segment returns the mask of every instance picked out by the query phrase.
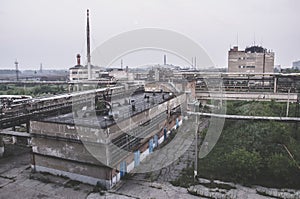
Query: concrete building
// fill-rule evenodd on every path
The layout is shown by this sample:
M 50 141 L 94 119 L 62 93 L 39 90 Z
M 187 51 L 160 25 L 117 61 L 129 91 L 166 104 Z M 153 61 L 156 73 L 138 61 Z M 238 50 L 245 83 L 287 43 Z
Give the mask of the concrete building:
M 281 73 L 282 67 L 281 69 L 281 65 L 275 65 L 274 68 L 274 72 L 277 73 Z
M 293 67 L 293 69 L 297 69 L 300 70 L 300 60 L 298 61 L 296 61 L 292 63 Z
M 133 74 L 132 74 L 125 70 L 120 68 L 108 68 L 106 69 L 104 68 L 91 65 L 90 68 L 91 77 L 89 79 L 88 74 L 89 74 L 88 65 L 83 66 L 82 64 L 81 66 L 81 57 L 79 54 L 76 56 L 77 60 L 77 64 L 69 69 L 69 75 L 70 83 L 77 83 L 89 81 L 98 81 L 96 80 L 103 81 L 107 81 L 128 80 L 133 80 Z
M 92 65 L 91 58 L 91 52 L 90 35 L 89 14 L 89 10 L 87 10 L 87 25 L 86 29 L 87 43 L 87 65 L 83 66 L 82 64 L 81 66 L 81 57 L 79 54 L 76 56 L 77 60 L 77 64 L 73 67 L 69 68 L 69 75 L 70 83 L 77 83 L 91 81 L 99 80 L 102 81 L 112 81 L 114 78 L 120 80 L 133 80 L 133 75 L 128 73 L 128 67 L 124 71 L 122 67 L 123 65 L 123 59 L 121 62 L 121 69 L 116 69 L 112 68 L 106 69 L 104 67 L 96 66 Z
M 181 117 L 177 110 L 185 100 L 185 94 L 175 96 L 168 93 L 149 93 L 139 92 L 134 94 L 128 99 L 122 95 L 114 99 L 114 92 L 112 95 L 109 111 L 109 115 L 98 114 L 92 111 L 95 107 L 92 106 L 94 100 L 87 96 L 86 103 L 78 106 L 78 110 L 73 108 L 74 113 L 70 113 L 44 119 L 37 119 L 30 122 L 31 130 L 33 155 L 32 170 L 40 172 L 48 172 L 57 175 L 67 176 L 71 179 L 95 185 L 100 183 L 103 187 L 110 188 L 113 186 L 128 172 L 139 165 L 139 163 L 161 143 L 166 139 L 168 134 L 172 128 L 177 128 L 181 121 Z
M 228 57 L 228 72 L 231 73 L 273 73 L 274 71 L 274 52 L 272 52 L 264 48 L 259 46 L 255 46 L 249 47 L 244 50 L 239 50 L 237 46 L 235 46 L 229 50 Z
M 70 82 L 79 82 L 85 80 L 89 80 L 88 73 L 88 68 L 87 64 L 86 66 L 81 65 L 81 57 L 78 53 L 76 57 L 77 59 L 77 64 L 69 69 L 69 76 Z M 100 79 L 101 77 L 110 79 L 108 75 L 108 73 L 106 73 L 99 67 L 98 67 L 91 65 L 90 70 L 91 68 L 91 78 L 89 79 Z

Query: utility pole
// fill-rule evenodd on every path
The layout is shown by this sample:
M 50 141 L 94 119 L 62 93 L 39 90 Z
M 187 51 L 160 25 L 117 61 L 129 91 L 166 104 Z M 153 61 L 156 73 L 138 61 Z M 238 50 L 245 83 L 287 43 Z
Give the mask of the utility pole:
M 263 80 L 262 78 L 263 82 L 263 91 L 265 88 L 264 89 L 265 83 L 265 66 L 266 62 L 265 64 L 266 60 L 265 61 L 266 57 L 266 52 L 264 51 L 266 51 L 264 48 L 263 53 Z
M 295 110 L 295 117 L 299 117 L 299 108 L 300 100 L 299 96 L 300 96 L 298 93 L 297 98 L 297 100 Z M 299 133 L 298 128 L 298 122 L 295 122 L 295 137 L 298 141 L 298 133 L 299 135 L 298 131 Z
M 195 115 L 196 119 L 195 124 L 196 122 L 195 135 L 195 157 L 194 172 L 194 180 L 196 180 L 198 167 L 198 162 L 197 164 L 198 158 L 198 120 L 197 122 L 198 115 Z

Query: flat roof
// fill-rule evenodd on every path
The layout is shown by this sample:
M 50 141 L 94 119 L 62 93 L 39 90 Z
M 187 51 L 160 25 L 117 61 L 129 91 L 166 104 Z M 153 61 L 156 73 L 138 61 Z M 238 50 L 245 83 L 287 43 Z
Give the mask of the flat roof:
M 112 96 L 113 103 L 111 104 L 112 110 L 111 115 L 113 115 L 116 120 L 123 120 L 142 112 L 169 100 L 174 97 L 168 93 L 162 92 L 164 93 L 156 92 L 154 96 L 152 92 L 144 92 L 142 93 L 134 94 L 134 95 L 114 100 Z M 54 116 L 49 117 L 39 120 L 45 122 L 65 124 L 70 125 L 74 125 L 96 127 L 100 127 L 103 129 L 111 125 L 115 124 L 115 120 L 108 119 L 108 115 L 104 116 L 105 115 L 96 115 L 96 112 L 92 110 L 87 111 L 83 110 L 77 111 L 78 117 L 74 118 L 74 111 L 70 113 Z M 131 104 L 124 104 L 125 100 L 131 100 Z M 135 104 L 135 111 L 132 111 L 132 104 Z M 149 95 L 149 101 L 144 97 Z M 163 96 L 164 94 L 164 100 Z

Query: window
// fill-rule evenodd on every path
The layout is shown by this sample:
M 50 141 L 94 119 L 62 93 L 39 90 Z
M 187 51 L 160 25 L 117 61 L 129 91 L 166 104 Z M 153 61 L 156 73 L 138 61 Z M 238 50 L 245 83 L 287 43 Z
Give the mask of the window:
M 237 66 L 240 68 L 252 68 L 252 69 L 256 67 L 254 66 Z
M 247 66 L 247 68 L 255 68 L 255 66 Z

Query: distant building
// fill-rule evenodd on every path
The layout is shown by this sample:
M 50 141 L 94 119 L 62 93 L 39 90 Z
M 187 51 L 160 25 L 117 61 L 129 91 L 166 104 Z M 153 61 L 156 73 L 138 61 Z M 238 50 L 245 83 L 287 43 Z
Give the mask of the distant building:
M 133 80 L 133 75 L 128 72 L 128 68 L 127 66 L 125 70 L 121 68 L 107 68 L 107 69 L 96 66 L 91 65 L 90 69 L 91 71 L 91 76 L 89 79 L 88 74 L 88 68 L 87 64 L 86 66 L 81 65 L 80 56 L 78 53 L 77 58 L 77 64 L 69 69 L 69 72 L 70 82 L 76 83 L 77 82 L 91 80 L 119 80 Z
M 174 77 L 174 73 L 172 69 L 164 66 L 155 66 L 153 69 L 149 70 L 148 74 L 147 75 L 147 80 L 150 81 L 166 81 L 172 79 Z
M 281 65 L 275 65 L 274 68 L 274 72 L 276 73 L 280 73 L 281 71 Z
M 298 61 L 296 61 L 292 63 L 293 67 L 293 69 L 297 69 L 300 70 L 300 60 Z
M 88 66 L 85 66 L 81 65 L 80 57 L 79 53 L 76 58 L 77 58 L 77 65 L 74 66 L 69 69 L 70 81 L 73 82 L 85 80 L 88 80 Z M 99 78 L 99 74 L 101 70 L 99 67 L 91 66 L 91 79 L 97 79 Z
M 233 73 L 273 73 L 274 69 L 274 52 L 268 51 L 268 50 L 264 48 L 259 46 L 255 46 L 249 47 L 244 50 L 239 50 L 237 46 L 235 46 L 229 50 L 228 57 L 228 72 Z

